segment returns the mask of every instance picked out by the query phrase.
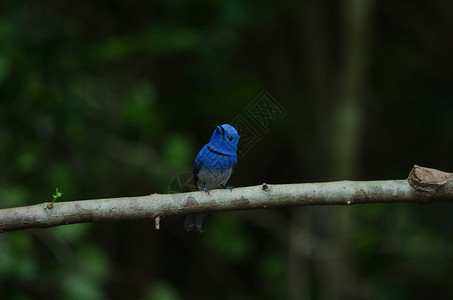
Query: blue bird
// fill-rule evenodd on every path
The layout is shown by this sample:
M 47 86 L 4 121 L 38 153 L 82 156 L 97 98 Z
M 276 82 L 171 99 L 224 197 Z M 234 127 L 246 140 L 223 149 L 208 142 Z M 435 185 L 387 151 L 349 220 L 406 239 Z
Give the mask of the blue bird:
M 225 188 L 232 189 L 232 187 L 225 186 L 237 164 L 237 157 L 236 153 L 239 139 L 239 135 L 236 129 L 232 126 L 228 124 L 224 124 L 217 126 L 211 138 L 210 142 L 201 149 L 196 158 L 194 164 L 193 173 L 194 183 L 197 188 L 204 191 L 209 194 L 209 190 L 221 186 Z M 186 216 L 184 224 L 185 231 L 192 231 L 203 232 L 206 218 L 206 214 L 195 214 Z

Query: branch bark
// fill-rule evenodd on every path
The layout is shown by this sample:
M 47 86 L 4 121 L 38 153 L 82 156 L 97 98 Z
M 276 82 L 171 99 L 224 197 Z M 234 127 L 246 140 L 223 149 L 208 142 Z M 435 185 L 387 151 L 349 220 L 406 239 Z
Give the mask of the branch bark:
M 414 202 L 416 203 L 453 202 L 453 173 L 448 173 L 433 169 L 414 166 L 407 180 L 357 181 L 343 181 L 319 183 L 285 184 L 272 185 L 263 183 L 263 185 L 238 188 L 231 190 L 212 190 L 209 195 L 202 191 L 174 194 L 154 194 L 146 196 L 60 202 L 54 203 L 53 207 L 49 208 L 49 202 L 35 205 L 11 208 L 0 209 L 0 232 L 34 228 L 45 228 L 62 225 L 88 222 L 141 219 L 151 218 L 156 219 L 156 227 L 160 226 L 161 217 L 191 214 L 264 208 L 312 205 L 346 205 L 376 203 Z

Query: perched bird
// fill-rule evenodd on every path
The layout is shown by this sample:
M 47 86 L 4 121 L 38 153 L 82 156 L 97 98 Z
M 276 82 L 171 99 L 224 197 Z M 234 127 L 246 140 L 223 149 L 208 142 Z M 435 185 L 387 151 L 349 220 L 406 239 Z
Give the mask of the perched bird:
M 220 186 L 231 189 L 226 184 L 237 164 L 237 157 L 236 153 L 239 139 L 239 135 L 236 129 L 232 126 L 228 124 L 217 126 L 213 134 L 209 143 L 202 148 L 195 159 L 193 171 L 194 184 L 199 190 L 203 190 L 209 194 L 209 190 Z M 192 231 L 203 232 L 206 218 L 205 214 L 186 215 L 184 226 L 185 231 Z

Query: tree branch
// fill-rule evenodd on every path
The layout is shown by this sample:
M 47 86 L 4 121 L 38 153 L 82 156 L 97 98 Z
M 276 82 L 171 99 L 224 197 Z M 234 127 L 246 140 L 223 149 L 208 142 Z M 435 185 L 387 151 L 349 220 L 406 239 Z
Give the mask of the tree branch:
M 449 201 L 453 202 L 453 173 L 448 173 L 432 169 L 414 166 L 407 180 L 359 181 L 344 181 L 317 183 L 263 185 L 238 188 L 231 190 L 212 190 L 209 195 L 202 191 L 174 194 L 153 194 L 148 196 L 130 197 L 62 202 L 57 202 L 50 208 L 48 203 L 12 208 L 0 209 L 0 232 L 34 228 L 44 228 L 69 224 L 104 221 L 142 219 L 151 218 L 155 219 L 156 229 L 160 227 L 161 217 L 199 213 L 205 213 L 263 208 L 311 205 L 346 205 L 376 203 L 391 203 L 402 202 L 429 203 Z

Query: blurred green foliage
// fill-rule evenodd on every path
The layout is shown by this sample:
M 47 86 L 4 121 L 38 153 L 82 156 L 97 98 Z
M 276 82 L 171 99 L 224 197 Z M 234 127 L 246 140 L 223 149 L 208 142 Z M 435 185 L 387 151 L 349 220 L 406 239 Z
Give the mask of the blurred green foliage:
M 347 63 L 341 60 L 347 38 L 343 4 L 333 1 L 277 2 L 211 1 L 1 1 L 0 12 L 0 208 L 47 202 L 56 186 L 65 193 L 61 201 L 167 193 L 176 175 L 190 173 L 196 153 L 209 139 L 214 126 L 236 119 L 263 89 L 268 91 L 287 112 L 284 118 L 271 122 L 267 130 L 239 162 L 239 167 L 230 182 L 233 186 L 349 179 L 378 179 L 405 178 L 413 163 L 453 171 L 453 104 L 451 97 L 453 40 L 451 33 L 453 4 L 446 0 L 393 2 L 375 1 L 367 21 L 371 24 L 366 36 L 366 71 L 353 106 L 340 106 L 340 93 Z M 75 225 L 0 234 L 0 299 L 217 299 L 329 299 L 333 293 L 339 299 L 452 299 L 453 210 L 449 204 L 426 206 L 402 204 L 339 208 L 327 207 L 276 209 L 269 212 L 239 212 L 210 215 L 205 233 L 201 236 L 182 233 L 182 218 L 163 218 L 160 231 L 155 232 L 152 220 Z M 359 127 L 357 154 L 353 156 L 356 172 L 333 169 L 336 154 L 350 151 L 330 123 L 335 115 L 341 123 Z

